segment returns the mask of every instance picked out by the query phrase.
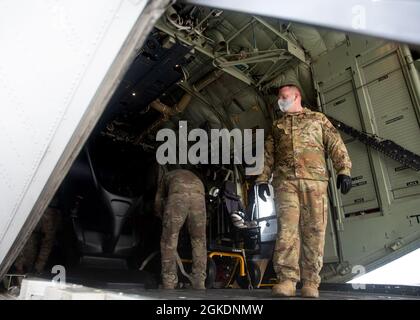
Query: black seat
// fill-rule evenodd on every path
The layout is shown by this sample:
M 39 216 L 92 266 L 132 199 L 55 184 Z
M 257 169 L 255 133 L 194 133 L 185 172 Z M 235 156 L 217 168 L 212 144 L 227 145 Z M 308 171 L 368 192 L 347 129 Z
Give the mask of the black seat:
M 219 195 L 220 199 L 219 204 L 219 208 L 217 218 L 217 232 L 221 240 L 230 241 L 232 247 L 239 247 L 242 241 L 246 250 L 259 250 L 260 240 L 260 229 L 255 221 L 246 221 L 245 216 L 245 211 L 240 197 L 236 191 L 236 185 L 231 181 L 225 181 L 222 189 Z
M 90 204 L 84 206 L 81 211 L 80 205 L 72 216 L 74 229 L 82 255 L 129 257 L 139 242 L 140 238 L 134 225 L 130 226 L 129 234 L 123 234 L 122 232 L 127 220 L 139 206 L 142 201 L 142 197 L 126 197 L 115 194 L 107 190 L 100 182 L 98 178 L 88 149 L 85 147 L 84 154 L 86 160 L 82 161 L 83 156 L 74 166 L 73 172 L 77 172 L 78 176 L 79 184 L 85 188 L 84 193 L 86 193 L 87 185 L 92 185 L 94 190 L 89 192 L 86 198 L 78 201 L 85 201 Z M 81 215 L 86 216 L 83 220 Z
M 95 188 L 99 191 L 100 198 L 104 203 L 110 216 L 111 220 L 111 232 L 110 237 L 108 242 L 105 246 L 106 252 L 114 252 L 115 249 L 120 239 L 121 235 L 121 231 L 124 224 L 129 216 L 137 206 L 142 199 L 142 197 L 134 198 L 120 196 L 112 193 L 106 190 L 100 183 L 97 178 L 88 149 L 85 149 Z M 121 243 L 127 242 L 128 239 L 121 239 Z
M 236 191 L 236 187 L 234 183 L 230 181 L 225 181 L 224 186 L 222 192 L 222 200 L 226 211 L 228 216 L 230 216 L 235 213 L 242 215 L 244 212 L 244 208 L 243 206 L 240 198 Z

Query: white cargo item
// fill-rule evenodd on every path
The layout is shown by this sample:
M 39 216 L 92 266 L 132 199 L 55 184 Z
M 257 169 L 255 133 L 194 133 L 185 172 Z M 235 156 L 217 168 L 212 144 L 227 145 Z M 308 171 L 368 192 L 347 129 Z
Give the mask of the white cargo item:
M 71 284 L 63 284 L 46 280 L 33 278 L 34 279 L 23 279 L 21 289 L 19 296 L 19 300 L 128 300 L 151 299 L 146 296 L 125 294 L 121 292 L 115 292 L 87 287 L 81 285 Z

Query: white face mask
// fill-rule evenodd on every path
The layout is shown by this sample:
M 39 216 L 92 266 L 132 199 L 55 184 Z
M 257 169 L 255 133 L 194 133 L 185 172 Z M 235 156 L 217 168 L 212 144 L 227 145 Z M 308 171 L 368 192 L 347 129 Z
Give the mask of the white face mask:
M 283 112 L 287 112 L 293 105 L 293 98 L 288 98 L 290 99 L 278 99 L 278 105 L 281 111 Z

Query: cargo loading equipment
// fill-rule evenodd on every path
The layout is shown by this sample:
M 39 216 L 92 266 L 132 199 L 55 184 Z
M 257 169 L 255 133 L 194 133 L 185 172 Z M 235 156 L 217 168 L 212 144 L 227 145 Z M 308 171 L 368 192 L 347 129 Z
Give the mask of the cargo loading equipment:
M 420 171 L 420 156 L 404 148 L 393 141 L 388 139 L 383 139 L 375 135 L 360 131 L 348 125 L 329 116 L 328 117 L 329 119 L 334 126 L 339 130 L 357 139 L 364 144 L 389 157 L 405 166 L 405 167 L 410 168 L 416 171 Z

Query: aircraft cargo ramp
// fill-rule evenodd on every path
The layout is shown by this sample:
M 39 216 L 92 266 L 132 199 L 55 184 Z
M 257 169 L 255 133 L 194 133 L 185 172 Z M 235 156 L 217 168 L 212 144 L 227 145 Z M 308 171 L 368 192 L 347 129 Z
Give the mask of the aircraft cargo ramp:
M 300 291 L 298 286 L 297 296 L 292 298 L 279 298 L 271 296 L 271 288 L 245 289 L 234 288 L 226 289 L 213 289 L 203 290 L 181 289 L 172 290 L 150 289 L 139 288 L 133 285 L 133 289 L 129 289 L 126 283 L 115 285 L 111 288 L 106 288 L 100 285 L 93 287 L 88 287 L 81 285 L 68 283 L 64 285 L 57 284 L 45 279 L 35 278 L 23 279 L 22 288 L 20 293 L 0 293 L 0 300 L 18 299 L 33 300 L 153 300 L 175 300 L 179 301 L 202 300 L 219 300 L 228 301 L 228 305 L 231 301 L 262 300 L 308 300 L 300 297 Z M 359 286 L 347 284 L 321 284 L 320 297 L 316 300 L 420 300 L 420 287 L 412 286 L 380 285 L 371 285 Z

